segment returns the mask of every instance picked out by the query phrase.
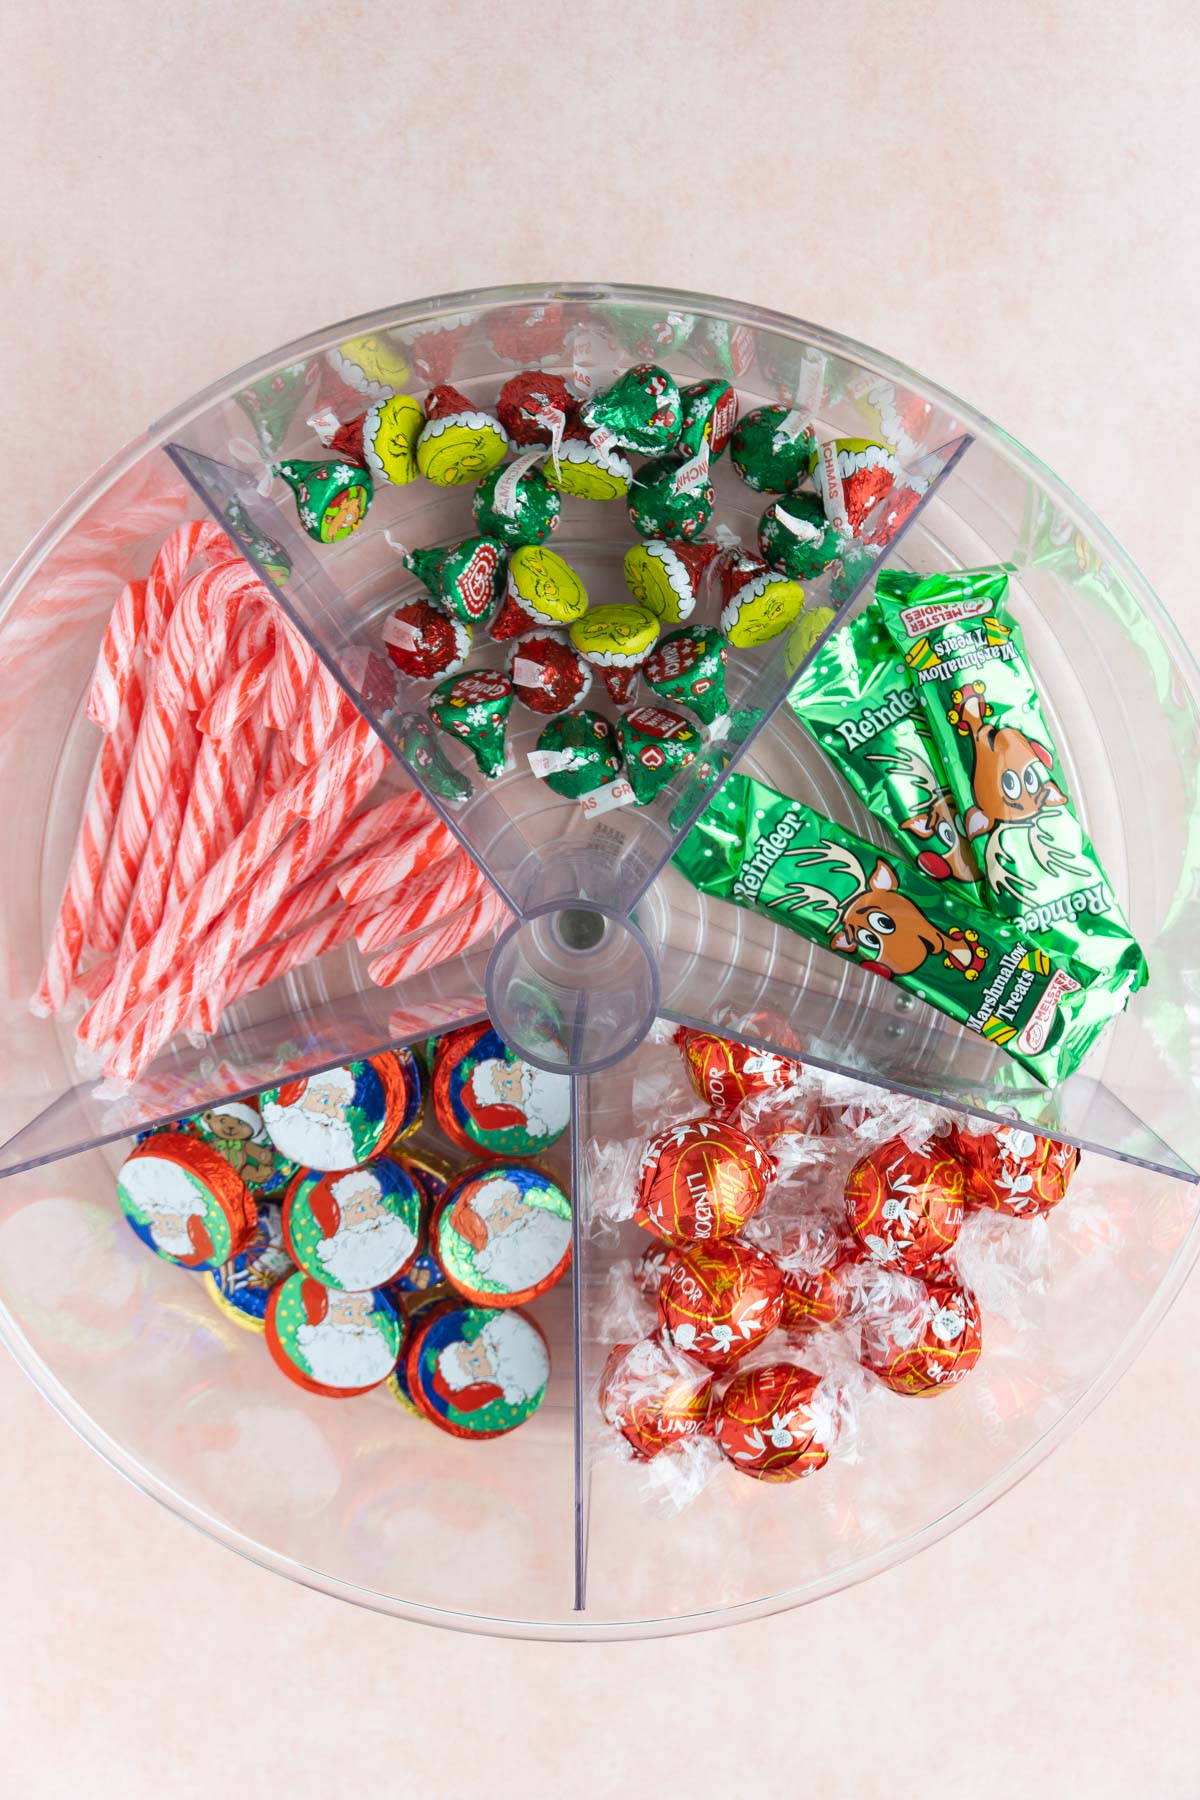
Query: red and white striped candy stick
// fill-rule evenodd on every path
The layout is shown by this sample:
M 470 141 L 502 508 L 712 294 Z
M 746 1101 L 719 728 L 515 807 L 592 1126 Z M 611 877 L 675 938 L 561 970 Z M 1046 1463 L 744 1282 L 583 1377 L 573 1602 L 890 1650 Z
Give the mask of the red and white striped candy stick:
M 162 647 L 167 626 L 179 591 L 190 566 L 197 558 L 215 554 L 221 558 L 237 555 L 226 533 L 211 520 L 189 520 L 180 526 L 164 541 L 154 560 L 147 580 L 145 626 L 147 646 L 151 654 L 157 655 Z
M 339 883 L 342 898 L 350 905 L 387 892 L 409 877 L 421 873 L 445 856 L 454 846 L 454 840 L 444 824 L 434 818 L 422 832 L 370 859 L 346 874 Z
M 344 783 L 336 800 L 331 800 L 315 818 L 302 822 L 199 944 L 194 943 L 182 966 L 141 1012 L 118 1020 L 117 1043 L 105 1066 L 106 1073 L 122 1079 L 135 1079 L 159 1048 L 190 1014 L 198 996 L 215 987 L 222 993 L 244 948 L 257 942 L 257 935 L 285 892 L 311 870 L 342 825 L 345 813 L 357 805 L 366 789 L 378 779 L 387 756 L 379 744 L 376 754 L 360 757 L 358 767 Z
M 144 690 L 141 672 L 135 667 L 126 681 L 122 707 L 116 729 L 104 739 L 91 780 L 63 896 L 33 1008 L 40 1016 L 61 1009 L 66 1000 L 81 958 L 142 715 Z
M 115 730 L 123 709 L 129 682 L 133 674 L 140 651 L 144 624 L 146 583 L 142 581 L 129 581 L 122 589 L 106 625 L 87 702 L 87 716 L 107 734 Z
M 227 737 L 252 711 L 268 686 L 275 657 L 273 643 L 262 648 L 253 649 L 243 662 L 236 666 L 199 713 L 197 723 L 202 733 L 219 739 Z
M 277 606 L 275 612 L 276 636 L 276 656 L 264 701 L 264 718 L 269 727 L 281 731 L 287 729 L 301 706 L 307 684 L 317 660 L 314 652 Z
M 170 765 L 171 753 L 190 675 L 210 605 L 229 580 L 227 563 L 192 578 L 184 589 L 168 621 L 161 654 L 155 666 L 153 683 L 143 713 L 95 906 L 91 940 L 98 949 L 113 950 L 117 945 Z
M 239 724 L 226 739 L 202 736 L 170 876 L 171 905 L 182 905 L 191 890 L 245 826 L 252 810 L 265 753 L 266 729 L 259 718 L 253 716 Z
M 334 743 L 323 758 L 262 806 L 189 894 L 187 900 L 167 913 L 154 939 L 117 971 L 111 984 L 82 1017 L 77 1034 L 82 1041 L 97 1047 L 107 1041 L 126 1012 L 146 1003 L 166 977 L 183 950 L 195 944 L 233 897 L 249 884 L 272 856 L 294 817 L 320 815 L 323 808 L 339 824 L 381 775 L 388 756 L 366 720 L 360 718 Z M 309 871 L 296 869 L 291 880 Z
M 118 960 L 129 957 L 153 936 L 161 921 L 166 904 L 170 874 L 177 854 L 177 846 L 193 783 L 200 739 L 190 716 L 184 711 L 178 723 L 166 779 L 134 885 L 118 951 Z
M 343 730 L 355 714 L 352 704 L 324 665 L 315 660 L 299 707 L 292 723 L 290 742 L 293 754 L 300 763 L 308 765 L 316 760 L 339 731 Z
M 363 902 L 365 917 L 355 932 L 356 944 L 365 955 L 394 944 L 413 929 L 415 924 L 425 918 L 446 919 L 483 885 L 483 878 L 463 852 L 456 847 L 420 874 L 405 882 L 398 897 L 381 905 L 377 896 L 374 900 L 375 910 L 368 910 Z
M 224 1003 L 228 1006 L 272 981 L 348 942 L 362 925 L 367 909 L 365 904 L 359 908 L 342 906 L 312 921 L 306 926 L 243 959 L 239 964 L 225 992 Z
M 379 987 L 391 987 L 411 974 L 444 962 L 484 938 L 498 926 L 510 922 L 512 915 L 498 893 L 489 885 L 448 920 L 373 960 L 368 965 L 368 974 Z
M 260 791 L 260 801 L 264 804 L 293 782 L 301 771 L 292 754 L 285 734 L 281 732 L 270 732 Z

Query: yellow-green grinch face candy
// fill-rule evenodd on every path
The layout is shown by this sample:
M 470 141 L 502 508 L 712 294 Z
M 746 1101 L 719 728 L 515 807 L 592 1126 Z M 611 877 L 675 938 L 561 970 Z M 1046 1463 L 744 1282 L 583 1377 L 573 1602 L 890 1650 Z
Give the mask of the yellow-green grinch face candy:
M 648 608 L 636 605 L 614 604 L 591 608 L 586 616 L 572 625 L 570 634 L 573 645 L 586 659 L 601 666 L 636 667 L 642 663 L 656 642 L 659 631 L 659 620 Z
M 519 546 L 510 556 L 508 582 L 509 591 L 525 612 L 539 623 L 570 625 L 582 618 L 588 609 L 588 598 L 583 582 L 577 573 L 562 557 L 542 545 Z
M 437 485 L 454 486 L 477 481 L 497 466 L 507 453 L 508 439 L 499 420 L 487 413 L 474 408 L 467 397 L 451 386 L 441 385 L 431 389 L 426 402 L 426 422 L 418 440 L 416 453 L 419 472 Z
M 357 373 L 362 381 L 352 383 L 364 392 L 363 382 L 394 392 L 403 387 L 412 371 L 399 346 L 383 335 L 368 334 L 345 340 L 330 356 L 331 365 L 348 380 L 350 371 Z
M 373 472 L 395 485 L 404 485 L 416 479 L 418 472 L 416 452 L 418 442 L 425 423 L 425 416 L 418 402 L 409 395 L 398 393 L 375 408 L 376 423 L 374 437 L 368 448 L 368 460 Z
M 688 544 L 651 540 L 631 546 L 624 559 L 624 578 L 635 600 L 655 614 L 664 624 L 673 625 L 685 622 L 693 612 L 705 573 L 720 550 L 716 543 Z
M 740 648 L 754 647 L 770 641 L 793 625 L 803 611 L 805 596 L 800 584 L 767 567 L 757 559 L 742 554 L 730 560 L 723 572 L 724 605 L 720 617 L 720 628 L 731 645 Z
M 557 462 L 552 458 L 545 463 L 543 473 L 547 482 L 572 496 L 595 501 L 606 501 L 627 496 L 632 478 L 632 466 L 613 450 L 602 450 L 590 442 L 568 439 L 559 444 Z
M 802 613 L 789 635 L 784 653 L 786 670 L 789 675 L 794 674 L 822 634 L 833 622 L 835 615 L 833 608 L 823 607 L 813 609 Z

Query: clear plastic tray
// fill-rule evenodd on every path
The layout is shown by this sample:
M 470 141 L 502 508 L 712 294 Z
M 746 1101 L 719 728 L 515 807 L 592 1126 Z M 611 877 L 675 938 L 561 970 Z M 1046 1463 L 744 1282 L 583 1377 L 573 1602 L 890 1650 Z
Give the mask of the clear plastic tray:
M 0 759 L 11 810 L 3 882 L 5 1077 L 0 1102 L 0 1294 L 5 1338 L 44 1391 L 94 1444 L 143 1486 L 232 1546 L 296 1578 L 397 1613 L 479 1628 L 569 1637 L 676 1630 L 791 1605 L 862 1578 L 951 1528 L 1020 1477 L 1115 1379 L 1172 1298 L 1196 1250 L 1194 968 L 1200 685 L 1190 654 L 1137 570 L 1080 503 L 998 428 L 912 373 L 825 331 L 727 301 L 630 289 L 567 286 L 464 293 L 375 314 L 278 351 L 185 405 L 98 475 L 43 532 L 4 583 L 0 627 L 5 703 Z M 115 595 L 178 520 L 231 509 L 284 552 L 292 573 L 274 586 L 280 603 L 394 754 L 396 788 L 427 783 L 405 751 L 429 689 L 400 679 L 380 645 L 386 613 L 421 590 L 392 545 L 444 542 L 472 531 L 469 490 L 379 487 L 364 527 L 338 547 L 310 543 L 283 484 L 258 492 L 263 456 L 320 454 L 306 419 L 329 381 L 370 363 L 416 393 L 445 380 L 487 405 L 508 373 L 534 364 L 603 383 L 633 360 L 651 358 L 684 380 L 726 375 L 747 408 L 780 399 L 813 412 L 819 436 L 891 436 L 926 496 L 878 562 L 919 570 L 1011 560 L 1014 595 L 1074 796 L 1150 965 L 1151 981 L 1077 1075 L 1049 1091 L 939 1015 L 764 920 L 696 894 L 669 860 L 706 797 L 673 784 L 657 803 L 589 818 L 528 770 L 537 724 L 512 715 L 512 770 L 486 785 L 457 746 L 441 744 L 467 798 L 426 794 L 512 912 L 491 943 L 387 991 L 372 986 L 357 950 L 338 951 L 233 1007 L 208 1041 L 178 1040 L 124 1093 L 78 1069 L 69 1025 L 29 1015 L 97 741 L 82 709 L 100 635 Z M 798 1039 L 813 1064 L 989 1116 L 1016 1117 L 1088 1147 L 1086 1195 L 1046 1321 L 985 1358 L 972 1380 L 859 1465 L 827 1471 L 801 1494 L 715 1491 L 681 1518 L 649 1512 L 601 1446 L 595 1404 L 606 1271 L 623 1247 L 595 1227 L 582 1149 L 629 1133 L 645 1032 L 657 1016 L 785 1051 Z M 556 1378 L 543 1412 L 510 1438 L 478 1447 L 432 1436 L 378 1397 L 337 1408 L 292 1391 L 174 1270 L 145 1256 L 115 1211 L 112 1176 L 133 1130 L 488 1013 L 523 1055 L 572 1075 L 577 1249 L 573 1282 L 545 1303 Z M 733 763 L 872 833 L 781 704 L 794 673 L 778 643 L 735 660 L 730 700 L 763 715 Z M 581 571 L 595 600 L 625 597 L 619 562 L 631 535 L 623 507 L 566 499 L 553 546 Z M 752 544 L 763 503 L 720 464 L 717 514 Z M 1088 1261 L 1086 1232 L 1124 1249 Z M 579 951 L 581 908 L 597 947 Z

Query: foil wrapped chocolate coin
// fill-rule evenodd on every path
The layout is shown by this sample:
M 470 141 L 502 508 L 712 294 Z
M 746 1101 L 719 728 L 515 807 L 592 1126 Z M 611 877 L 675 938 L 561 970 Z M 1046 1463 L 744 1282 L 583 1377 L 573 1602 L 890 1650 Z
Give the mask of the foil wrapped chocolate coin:
M 692 616 L 706 575 L 721 548 L 717 543 L 672 543 L 662 539 L 632 545 L 624 557 L 624 574 L 626 583 L 637 602 L 657 615 L 664 625 L 683 623 Z
M 423 1322 L 428 1320 L 434 1309 L 452 1296 L 452 1290 L 443 1282 L 419 1296 L 401 1289 L 400 1283 L 389 1284 L 385 1294 L 395 1307 L 404 1327 L 404 1338 L 401 1352 L 395 1368 L 386 1383 L 387 1391 L 407 1413 L 425 1423 L 430 1422 L 415 1404 L 408 1385 L 407 1368 L 407 1352 Z
M 982 1322 L 975 1296 L 951 1275 L 928 1280 L 923 1296 L 915 1305 L 867 1322 L 862 1332 L 861 1363 L 883 1384 L 897 1394 L 921 1397 L 936 1394 L 956 1385 L 976 1365 L 982 1349 Z
M 414 679 L 424 680 L 455 673 L 462 668 L 470 652 L 472 640 L 470 632 L 460 619 L 452 617 L 428 600 L 418 599 L 396 608 L 383 626 L 382 639 L 389 658 L 403 673 Z
M 544 453 L 539 449 L 525 454 L 485 476 L 478 485 L 473 500 L 473 515 L 480 529 L 510 548 L 543 543 L 558 526 L 562 503 L 559 493 L 548 482 L 537 462 Z
M 706 724 L 712 724 L 727 712 L 725 673 L 728 651 L 724 638 L 714 626 L 689 626 L 675 631 L 659 641 L 643 664 L 643 674 L 648 686 L 661 699 L 684 706 Z
M 517 1056 L 488 1023 L 460 1027 L 437 1040 L 432 1057 L 432 1104 L 435 1120 L 443 1135 L 458 1149 L 493 1158 L 536 1156 L 553 1146 L 570 1121 L 570 1078 L 534 1067 Z
M 367 411 L 343 423 L 330 413 L 319 414 L 309 422 L 317 432 L 331 457 L 352 465 L 367 468 L 375 481 L 395 485 L 405 485 L 417 478 L 416 447 L 425 423 L 425 416 L 418 401 L 406 394 L 399 393 L 379 402 Z
M 587 612 L 588 598 L 583 581 L 565 559 L 553 551 L 540 546 L 522 546 L 513 552 L 509 563 L 505 613 L 511 608 L 521 631 L 527 630 L 529 623 L 552 626 L 570 626 Z M 492 637 L 518 634 L 501 629 L 499 618 L 492 626 Z
M 709 522 L 715 500 L 715 490 L 705 476 L 696 477 L 697 461 L 693 459 L 683 464 L 672 460 L 645 466 L 635 474 L 629 489 L 629 516 L 639 536 L 649 539 L 690 540 L 699 537 Z
M 955 1127 L 951 1135 L 965 1174 L 964 1204 L 967 1210 L 989 1209 L 1014 1217 L 1042 1217 L 1062 1201 L 1078 1166 L 1081 1151 L 1075 1146 L 1035 1134 L 1023 1126 L 1005 1125 L 977 1133 Z
M 676 448 L 680 454 L 689 457 L 699 454 L 703 446 L 707 444 L 709 457 L 714 461 L 722 455 L 729 442 L 738 418 L 738 402 L 736 392 L 728 382 L 717 379 L 691 385 L 681 390 L 682 426 Z
M 788 493 L 812 472 L 816 460 L 817 444 L 810 420 L 804 411 L 776 406 L 764 406 L 744 417 L 733 433 L 730 450 L 731 459 L 745 483 L 757 492 Z
M 543 779 L 553 792 L 568 798 L 577 798 L 609 784 L 621 774 L 622 766 L 616 734 L 611 724 L 603 715 L 585 710 L 556 718 L 544 729 L 537 740 L 537 752 L 554 759 L 554 766 L 547 769 Z
M 406 553 L 404 563 L 447 611 L 467 626 L 479 625 L 493 613 L 504 591 L 506 558 L 504 546 L 497 539 L 485 536 L 473 536 L 448 545 L 416 549 Z
M 508 449 L 508 439 L 503 427 L 496 417 L 474 407 L 469 399 L 452 386 L 440 385 L 430 389 L 426 402 L 426 421 L 417 443 L 416 458 L 420 473 L 438 486 L 456 486 L 478 481 L 503 461 Z
M 277 1153 L 266 1131 L 258 1105 L 252 1099 L 218 1104 L 190 1117 L 178 1127 L 198 1136 L 225 1157 L 257 1199 L 267 1194 L 282 1190 L 295 1173 L 295 1165 Z
M 934 1137 L 924 1150 L 914 1151 L 898 1136 L 876 1147 L 854 1164 L 845 1181 L 848 1224 L 859 1244 L 875 1260 L 912 1275 L 952 1249 L 962 1223 L 965 1182 L 962 1166 L 950 1137 Z
M 820 499 L 812 493 L 797 493 L 769 505 L 761 516 L 758 535 L 760 553 L 766 564 L 798 582 L 814 579 L 833 563 L 841 551 L 841 540 L 835 528 L 826 518 Z
M 742 551 L 727 556 L 722 565 L 722 590 L 724 598 L 719 626 L 734 648 L 754 647 L 770 641 L 793 626 L 804 609 L 805 590 L 794 580 Z
M 326 544 L 340 542 L 358 529 L 366 515 L 373 495 L 372 477 L 366 468 L 331 458 L 321 461 L 290 459 L 269 466 L 272 473 L 278 473 L 293 491 L 301 526 L 315 541 Z
M 385 1052 L 263 1090 L 259 1099 L 264 1124 L 277 1151 L 304 1170 L 347 1170 L 365 1162 L 396 1137 L 410 1115 L 413 1104 L 412 1078 L 407 1059 L 394 1052 Z
M 117 1176 L 118 1199 L 128 1223 L 144 1244 L 164 1259 L 195 1270 L 215 1270 L 246 1249 L 253 1240 L 257 1221 L 256 1205 L 247 1186 L 225 1157 L 203 1140 L 186 1132 L 170 1130 L 151 1134 L 126 1158 Z
M 490 1439 L 503 1435 L 529 1420 L 544 1400 L 550 1375 L 549 1350 L 541 1330 L 529 1316 L 514 1310 L 499 1311 L 449 1298 L 426 1310 L 414 1324 L 405 1358 L 405 1386 L 414 1406 L 427 1421 L 456 1438 Z
M 753 1139 L 726 1120 L 698 1118 L 659 1133 L 647 1145 L 640 1164 L 638 1197 L 634 1213 L 635 1222 L 658 1237 L 676 1245 L 736 1237 L 759 1208 L 775 1172 L 775 1165 Z
M 830 1427 L 820 1403 L 820 1376 L 788 1362 L 772 1362 L 739 1372 L 724 1390 L 714 1410 L 712 1430 L 718 1446 L 735 1469 L 760 1481 L 788 1483 L 812 1474 L 828 1461 L 829 1451 L 823 1438 Z
M 549 445 L 561 439 L 563 432 L 576 419 L 579 403 L 561 376 L 537 370 L 529 370 L 511 376 L 501 388 L 496 407 L 497 414 L 512 443 L 520 446 Z
M 583 404 L 580 414 L 583 425 L 603 447 L 613 446 L 651 457 L 664 456 L 677 442 L 682 424 L 682 406 L 678 386 L 669 372 L 652 363 L 642 363 L 625 372 L 611 387 Z
M 653 800 L 679 771 L 693 762 L 702 742 L 699 731 L 682 715 L 662 707 L 636 707 L 623 715 L 618 724 L 618 734 L 624 770 L 638 804 L 646 804 Z
M 423 1194 L 410 1173 L 398 1160 L 381 1153 L 365 1167 L 333 1172 L 301 1171 L 288 1189 L 283 1214 L 285 1245 L 290 1258 L 307 1274 L 331 1287 L 354 1291 L 383 1287 L 405 1272 L 419 1254 L 423 1236 Z
M 633 477 L 632 466 L 616 449 L 599 445 L 571 431 L 563 440 L 543 471 L 545 480 L 553 487 L 575 497 L 593 501 L 607 501 L 627 497 Z
M 455 1290 L 481 1306 L 505 1308 L 530 1302 L 557 1284 L 570 1265 L 572 1246 L 571 1205 L 563 1189 L 539 1168 L 517 1163 L 490 1164 L 461 1176 L 450 1186 L 432 1226 L 432 1246 L 438 1261 Z
M 680 1248 L 678 1259 L 662 1283 L 658 1300 L 659 1318 L 665 1341 L 712 1369 L 724 1371 L 761 1344 L 779 1322 L 782 1308 L 782 1272 L 765 1252 L 732 1238 Z
M 603 1419 L 625 1439 L 639 1460 L 646 1462 L 677 1443 L 706 1429 L 712 1406 L 714 1379 L 712 1372 L 652 1336 L 636 1343 L 618 1344 L 610 1354 L 599 1382 L 599 1404 Z
M 494 780 L 503 773 L 506 765 L 506 727 L 514 696 L 513 682 L 501 671 L 483 669 L 463 671 L 440 682 L 429 698 L 430 714 L 438 728 L 466 744 L 483 776 Z
M 514 641 L 510 669 L 516 699 L 531 710 L 546 715 L 560 714 L 582 703 L 591 688 L 591 670 L 563 633 L 542 628 L 526 633 Z
M 718 1116 L 734 1116 L 747 1096 L 781 1089 L 789 1085 L 801 1073 L 799 1064 L 776 1054 L 760 1050 L 694 1028 L 682 1027 L 676 1031 L 674 1040 L 681 1052 L 692 1086 Z
M 334 1289 L 298 1271 L 271 1289 L 265 1324 L 267 1346 L 277 1367 L 295 1384 L 322 1397 L 341 1398 L 363 1394 L 384 1383 L 395 1370 L 404 1334 L 404 1322 L 387 1296 L 378 1290 L 346 1291 Z
M 260 1332 L 265 1329 L 265 1319 L 271 1290 L 295 1271 L 295 1265 L 284 1245 L 281 1208 L 275 1201 L 260 1201 L 258 1205 L 254 1237 L 246 1248 L 220 1267 L 205 1274 L 205 1286 L 215 1304 L 232 1321 L 245 1328 Z

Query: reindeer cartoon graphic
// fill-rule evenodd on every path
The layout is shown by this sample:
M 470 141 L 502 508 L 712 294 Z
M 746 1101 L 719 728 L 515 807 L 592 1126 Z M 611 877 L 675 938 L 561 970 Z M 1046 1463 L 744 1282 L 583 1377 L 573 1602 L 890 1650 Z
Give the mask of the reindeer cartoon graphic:
M 868 754 L 867 760 L 881 766 L 898 787 L 912 791 L 912 798 L 905 803 L 916 809 L 901 822 L 901 829 L 929 843 L 915 858 L 919 867 L 935 881 L 954 879 L 969 883 L 979 882 L 980 872 L 965 832 L 963 819 L 956 809 L 952 794 L 916 746 L 907 744 L 898 749 Z
M 973 930 L 944 930 L 933 923 L 916 904 L 901 893 L 898 872 L 880 856 L 869 876 L 864 863 L 850 847 L 824 839 L 818 845 L 787 850 L 778 860 L 823 873 L 827 881 L 799 879 L 788 883 L 780 910 L 793 912 L 805 906 L 831 913 L 830 947 L 853 958 L 865 954 L 859 965 L 888 979 L 916 972 L 930 956 L 941 955 L 945 966 L 969 981 L 977 980 L 988 954 Z M 830 884 L 847 875 L 854 885 L 846 895 Z
M 1048 772 L 1054 760 L 1051 749 L 1012 726 L 997 726 L 987 723 L 992 710 L 987 704 L 985 684 L 977 680 L 953 691 L 947 717 L 960 735 L 971 737 L 973 752 L 971 781 L 974 803 L 965 816 L 966 835 L 971 841 L 1006 823 L 1030 824 L 1045 807 L 1068 805 L 1067 797 Z

